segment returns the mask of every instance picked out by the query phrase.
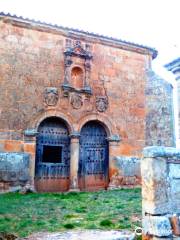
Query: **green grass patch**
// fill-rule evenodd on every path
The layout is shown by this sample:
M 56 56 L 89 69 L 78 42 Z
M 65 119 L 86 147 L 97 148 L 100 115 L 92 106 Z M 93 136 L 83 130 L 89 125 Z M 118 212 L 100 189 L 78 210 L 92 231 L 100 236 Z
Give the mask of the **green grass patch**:
M 112 221 L 108 219 L 104 219 L 106 220 L 102 220 L 100 223 L 100 226 L 107 227 L 111 227 L 109 226 L 113 225 Z
M 98 192 L 62 193 L 42 193 L 40 194 L 30 193 L 26 195 L 22 195 L 17 193 L 0 194 L 0 232 L 4 232 L 13 233 L 21 237 L 24 237 L 34 232 L 45 231 L 55 232 L 70 229 L 129 229 L 133 231 L 136 226 L 141 226 L 141 193 L 140 189 L 121 189 L 123 190 L 102 191 Z
M 76 227 L 72 224 L 70 223 L 69 223 L 62 225 L 67 229 L 72 229 Z

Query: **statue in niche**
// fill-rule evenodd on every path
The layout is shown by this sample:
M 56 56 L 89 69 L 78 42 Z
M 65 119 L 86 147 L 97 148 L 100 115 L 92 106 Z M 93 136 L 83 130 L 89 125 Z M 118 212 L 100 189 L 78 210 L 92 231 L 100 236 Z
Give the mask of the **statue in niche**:
M 54 87 L 47 87 L 44 92 L 44 99 L 45 103 L 49 106 L 55 106 L 57 103 L 59 98 L 58 89 Z

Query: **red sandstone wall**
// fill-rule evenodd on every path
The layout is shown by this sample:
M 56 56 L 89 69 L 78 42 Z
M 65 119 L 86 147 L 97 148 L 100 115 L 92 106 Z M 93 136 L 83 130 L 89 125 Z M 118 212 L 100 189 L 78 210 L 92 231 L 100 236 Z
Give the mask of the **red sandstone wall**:
M 63 53 L 65 45 L 65 36 L 58 34 L 45 32 L 14 26 L 8 23 L 0 22 L 0 151 L 22 151 L 26 148 L 33 153 L 35 149 L 30 149 L 24 142 L 23 130 L 31 128 L 34 122 L 50 108 L 45 105 L 43 95 L 45 87 L 58 87 L 60 97 L 56 107 L 51 107 L 52 112 L 57 110 L 72 120 L 74 129 L 78 130 L 79 124 L 86 115 L 95 114 L 107 118 L 114 126 L 113 134 L 119 134 L 122 140 L 114 155 L 139 155 L 144 145 L 145 117 L 145 108 L 144 104 L 145 100 L 144 92 L 145 82 L 145 62 L 148 57 L 145 55 L 120 49 L 102 44 L 95 41 L 90 43 L 92 47 L 92 53 L 93 57 L 91 71 L 90 84 L 94 95 L 89 100 L 85 100 L 81 109 L 73 109 L 68 99 L 63 97 L 61 86 L 64 79 L 64 57 Z M 106 93 L 107 93 L 109 105 L 107 111 L 103 113 L 98 113 L 95 106 L 95 95 L 100 95 Z M 34 148 L 33 144 L 30 148 Z

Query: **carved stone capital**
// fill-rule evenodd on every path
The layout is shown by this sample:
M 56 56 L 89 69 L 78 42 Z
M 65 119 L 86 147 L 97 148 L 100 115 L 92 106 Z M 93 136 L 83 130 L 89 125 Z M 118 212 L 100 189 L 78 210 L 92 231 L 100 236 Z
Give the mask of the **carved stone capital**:
M 80 133 L 77 131 L 75 131 L 70 134 L 70 138 L 74 138 L 79 139 L 80 137 Z
M 27 129 L 24 131 L 24 135 L 28 137 L 35 137 L 38 133 L 39 132 L 35 129 Z
M 120 136 L 118 135 L 112 135 L 106 139 L 110 142 L 120 142 L 121 140 Z

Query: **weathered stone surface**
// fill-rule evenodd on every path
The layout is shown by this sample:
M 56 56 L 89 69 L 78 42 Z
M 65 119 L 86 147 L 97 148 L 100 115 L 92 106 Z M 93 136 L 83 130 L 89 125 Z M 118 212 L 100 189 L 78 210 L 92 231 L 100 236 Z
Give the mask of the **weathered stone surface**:
M 119 156 L 114 158 L 114 163 L 116 167 L 117 170 L 118 168 L 118 171 L 112 175 L 109 186 L 110 189 L 121 187 L 124 185 L 128 187 L 131 187 L 137 185 L 141 183 L 140 166 L 140 158 L 134 157 Z
M 143 155 L 145 158 L 150 157 L 159 157 L 168 158 L 172 158 L 176 160 L 180 160 L 180 149 L 175 148 L 171 147 L 156 146 L 152 146 L 150 147 L 145 147 L 143 150 Z
M 0 52 L 1 56 L 0 65 L 1 84 L 0 89 L 1 116 L 0 121 L 0 140 L 3 129 L 7 132 L 13 131 L 23 133 L 25 129 L 32 129 L 35 124 L 35 120 L 39 119 L 53 108 L 57 115 L 65 114 L 63 115 L 72 120 L 72 127 L 75 131 L 79 131 L 80 124 L 83 119 L 90 116 L 102 116 L 117 127 L 112 131 L 112 135 L 116 135 L 121 137 L 121 146 L 117 148 L 114 156 L 122 155 L 140 155 L 144 144 L 144 133 L 145 129 L 144 120 L 145 116 L 144 93 L 146 72 L 145 67 L 149 58 L 149 54 L 141 54 L 137 52 L 122 49 L 116 46 L 106 43 L 101 44 L 98 38 L 87 36 L 81 37 L 78 33 L 76 38 L 80 41 L 83 46 L 91 43 L 91 50 L 93 58 L 91 66 L 91 73 L 89 77 L 89 83 L 93 94 L 88 97 L 85 93 L 80 93 L 83 103 L 80 109 L 74 109 L 70 102 L 70 96 L 64 96 L 64 92 L 61 88 L 64 82 L 64 54 L 66 38 L 72 40 L 67 31 L 52 32 L 46 27 L 43 31 L 39 31 L 24 24 L 21 27 L 15 26 L 9 22 L 5 22 L 1 18 L 0 25 L 0 43 L 1 47 Z M 56 105 L 50 106 L 44 103 L 44 92 L 46 88 L 58 88 L 59 100 Z M 98 112 L 96 108 L 96 98 L 99 96 L 107 98 L 108 103 L 108 107 L 105 112 Z M 2 136 L 4 141 L 12 139 L 11 134 Z M 82 66 L 82 61 L 73 59 L 75 65 Z M 12 145 L 8 151 L 12 151 Z M 24 140 L 22 136 L 19 140 Z
M 32 235 L 25 239 L 32 240 L 98 240 L 134 240 L 135 238 L 135 234 L 127 231 L 111 231 L 91 230 L 85 230 L 83 231 L 72 231 L 61 233 L 37 233 Z
M 175 179 L 179 179 L 180 181 L 180 164 L 175 164 L 171 163 L 170 165 L 169 163 L 169 177 Z M 180 162 L 180 155 L 178 159 Z
M 173 92 L 172 85 L 167 82 L 160 77 L 151 70 L 147 71 L 146 94 L 146 146 L 153 146 L 153 145 L 170 147 L 171 146 L 175 146 L 174 126 L 173 101 Z
M 166 237 L 172 235 L 172 231 L 170 221 L 168 217 L 166 216 L 145 216 L 143 219 L 143 231 L 146 235 L 147 234 L 159 237 Z
M 143 228 L 144 236 L 150 239 L 157 239 L 166 237 L 168 239 L 179 239 L 180 231 L 180 223 L 179 219 L 180 211 L 180 177 L 179 173 L 180 169 L 180 149 L 159 147 L 155 146 L 156 147 L 146 147 L 144 150 L 144 157 L 142 160 L 141 168 L 142 174 L 142 194 L 143 216 Z M 172 233 L 175 235 L 177 236 L 173 236 Z
M 168 196 L 168 191 L 167 170 L 167 166 L 166 159 L 162 158 L 143 158 L 141 162 L 142 187 L 143 207 L 143 211 L 150 214 L 161 214 L 168 213 L 169 209 Z
M 8 188 L 11 187 L 16 187 L 19 185 L 23 185 L 29 181 L 30 179 L 29 167 L 30 155 L 27 153 L 0 153 L 0 182 L 4 182 L 8 184 Z M 5 186 L 1 188 L 4 189 L 2 188 L 6 188 Z M 12 189 L 13 192 L 13 188 Z
M 145 144 L 145 88 L 146 70 L 147 62 L 151 61 L 148 50 L 144 51 L 144 47 L 139 49 L 127 44 L 125 49 L 123 44 L 109 40 L 107 40 L 86 34 L 82 35 L 75 31 L 72 33 L 67 30 L 62 29 L 57 31 L 52 31 L 52 28 L 47 25 L 40 30 L 34 23 L 32 25 L 17 19 L 13 23 L 13 16 L 10 21 L 6 21 L 8 17 L 1 17 L 0 22 L 0 109 L 1 116 L 0 119 L 0 150 L 6 152 L 21 152 L 26 151 L 31 154 L 30 170 L 32 179 L 34 179 L 35 153 L 36 155 L 36 133 L 39 125 L 45 118 L 52 117 L 57 117 L 64 120 L 67 124 L 70 134 L 74 131 L 80 132 L 84 124 L 89 121 L 94 120 L 98 121 L 106 128 L 109 145 L 109 175 L 110 179 L 118 169 L 113 164 L 114 157 L 123 155 L 128 156 L 141 156 L 142 150 Z M 139 179 L 135 176 L 124 176 L 122 184 L 139 184 Z M 78 170 L 77 160 L 76 165 L 74 172 Z M 117 144 L 112 146 L 112 141 Z M 120 179 L 117 180 L 119 185 Z M 70 51 L 69 55 L 66 54 Z
M 88 34 L 73 31 L 53 29 L 47 25 L 31 24 L 18 19 L 7 21 L 8 16 L 0 18 L 0 77 L 0 149 L 5 152 L 27 152 L 31 154 L 30 172 L 33 180 L 34 174 L 36 143 L 35 135 L 39 125 L 42 120 L 49 117 L 57 117 L 63 119 L 67 124 L 70 134 L 74 131 L 80 132 L 84 124 L 89 121 L 94 120 L 101 122 L 107 132 L 109 143 L 109 174 L 110 182 L 113 178 L 117 185 L 130 185 L 139 183 L 138 163 L 133 162 L 134 174 L 129 164 L 124 164 L 122 159 L 118 165 L 114 160 L 114 156 L 141 156 L 145 142 L 150 145 L 155 143 L 171 146 L 174 138 L 170 133 L 172 120 L 171 101 L 172 90 L 170 85 L 166 84 L 152 72 L 146 72 L 147 65 L 150 65 L 152 52 L 147 49 L 128 44 L 124 44 L 111 40 Z M 15 172 L 11 176 L 3 175 L 3 179 L 17 179 Z M 78 167 L 76 158 L 76 166 L 72 166 L 76 176 Z M 148 74 L 147 84 L 146 78 Z
M 172 228 L 173 234 L 176 236 L 180 236 L 180 221 L 179 216 L 175 215 L 171 217 L 170 216 L 170 220 Z
M 174 74 L 175 78 L 177 81 L 177 101 L 178 105 L 177 103 L 178 111 L 178 116 L 180 116 L 180 58 L 179 57 L 175 59 L 169 63 L 164 66 L 167 70 L 172 72 Z M 179 123 L 178 121 L 179 129 L 179 134 L 178 134 L 179 136 L 177 136 L 178 140 L 180 140 L 180 117 L 179 118 Z
M 141 174 L 140 173 L 140 158 L 134 157 L 119 156 L 118 155 L 115 159 L 118 170 L 119 168 L 120 174 L 121 172 L 123 176 L 138 176 L 140 179 Z

